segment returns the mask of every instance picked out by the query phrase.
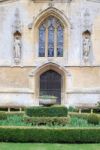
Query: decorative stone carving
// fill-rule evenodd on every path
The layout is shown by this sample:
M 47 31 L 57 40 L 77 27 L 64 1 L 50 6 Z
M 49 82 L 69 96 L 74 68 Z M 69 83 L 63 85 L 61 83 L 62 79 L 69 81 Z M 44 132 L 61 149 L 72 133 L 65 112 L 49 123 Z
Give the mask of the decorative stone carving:
M 53 7 L 54 6 L 54 2 L 52 1 L 51 0 L 48 4 L 49 7 Z
M 32 29 L 35 17 L 33 15 L 33 18 L 32 22 L 28 24 L 28 29 L 32 30 L 30 29 Z
M 21 54 L 22 42 L 21 43 L 22 36 L 22 25 L 20 19 L 19 9 L 16 9 L 15 16 L 15 20 L 13 26 L 13 42 L 14 40 L 13 47 L 13 52 L 14 62 L 17 64 L 19 64 L 21 60 Z
M 93 59 L 92 55 L 93 57 L 92 50 L 92 45 L 91 36 L 92 28 L 92 24 L 91 19 L 92 21 L 90 13 L 88 9 L 86 9 L 83 15 L 84 18 L 83 21 L 82 34 L 83 32 L 82 37 L 82 55 L 83 61 L 85 64 L 89 64 L 91 62 L 92 64 L 92 57 Z
M 90 32 L 92 29 L 91 17 L 88 9 L 86 9 L 84 14 L 83 25 L 83 31 L 89 30 Z
M 91 49 L 91 34 L 88 30 L 84 32 L 83 35 L 83 59 L 85 63 L 89 62 L 89 57 Z
M 20 63 L 21 57 L 21 49 L 22 45 L 21 40 L 21 36 L 20 32 L 16 32 L 14 35 L 14 60 L 16 64 Z

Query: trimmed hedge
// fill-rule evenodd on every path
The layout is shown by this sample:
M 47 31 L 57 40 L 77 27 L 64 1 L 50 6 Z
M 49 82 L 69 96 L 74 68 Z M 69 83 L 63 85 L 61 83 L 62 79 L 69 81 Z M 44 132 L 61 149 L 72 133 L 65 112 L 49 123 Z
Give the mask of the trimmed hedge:
M 26 115 L 30 116 L 31 117 L 66 117 L 68 113 L 68 111 L 67 107 L 63 106 L 59 106 L 47 107 L 35 107 L 37 106 L 33 107 L 26 108 Z
M 79 128 L 73 128 L 67 129 L 61 128 L 57 129 L 47 128 L 37 128 L 17 127 L 0 127 L 0 142 L 24 142 L 22 143 L 26 142 L 49 143 L 100 143 L 100 128 L 83 128 L 85 129 Z
M 96 113 L 100 114 L 100 107 L 96 107 L 98 108 L 94 108 L 93 111 L 95 113 Z
M 80 113 L 82 114 L 70 112 L 69 115 L 71 117 L 75 117 L 84 119 L 88 120 L 89 115 L 92 115 L 89 113 Z M 100 115 L 98 114 L 96 114 L 98 117 L 100 121 Z M 92 113 L 94 114 L 96 113 Z
M 85 119 L 87 120 L 89 115 L 91 114 L 89 113 L 81 113 L 81 114 L 73 112 L 71 112 L 69 113 L 70 117 L 75 117 Z
M 63 126 L 67 125 L 70 121 L 70 117 L 30 117 L 26 116 L 25 115 L 24 120 L 26 123 L 30 123 L 35 126 L 36 125 L 40 126 L 42 125 L 55 126 L 59 126 L 57 125 Z
M 7 118 L 7 114 L 4 112 L 0 112 L 0 120 L 6 120 Z
M 23 118 L 24 114 L 25 113 L 13 112 L 15 113 L 10 112 L 12 113 L 4 112 L 0 112 L 0 121 L 3 120 L 7 120 L 8 117 L 15 116 L 22 116 Z
M 98 125 L 100 121 L 100 117 L 99 119 L 98 115 L 94 114 L 90 114 L 88 117 L 88 123 L 96 125 Z
M 14 116 L 15 115 L 20 116 L 24 116 L 25 112 L 6 112 L 7 117 L 10 116 Z

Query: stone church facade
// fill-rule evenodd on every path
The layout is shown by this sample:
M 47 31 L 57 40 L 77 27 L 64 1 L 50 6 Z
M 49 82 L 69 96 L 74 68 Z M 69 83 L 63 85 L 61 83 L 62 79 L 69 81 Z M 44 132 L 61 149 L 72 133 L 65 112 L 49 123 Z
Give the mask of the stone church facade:
M 42 95 L 51 95 L 57 97 L 57 103 L 64 105 L 70 105 L 74 106 L 80 103 L 85 103 L 94 104 L 100 101 L 100 4 L 99 0 L 0 0 L 0 106 L 28 106 L 39 105 L 39 97 Z

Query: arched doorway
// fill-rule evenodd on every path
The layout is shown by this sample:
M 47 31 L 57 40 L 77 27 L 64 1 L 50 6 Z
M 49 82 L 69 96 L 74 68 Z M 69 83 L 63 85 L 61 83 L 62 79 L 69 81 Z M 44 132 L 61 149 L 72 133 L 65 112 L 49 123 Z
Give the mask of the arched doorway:
M 57 98 L 57 104 L 61 104 L 61 75 L 57 72 L 53 70 L 49 70 L 45 72 L 40 75 L 40 97 L 41 95 L 45 95 L 56 96 Z

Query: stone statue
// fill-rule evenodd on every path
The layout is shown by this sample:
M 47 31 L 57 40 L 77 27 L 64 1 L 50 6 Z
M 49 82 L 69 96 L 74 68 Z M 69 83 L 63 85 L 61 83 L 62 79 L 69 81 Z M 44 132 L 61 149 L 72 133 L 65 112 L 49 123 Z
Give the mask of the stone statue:
M 18 35 L 17 34 L 14 38 L 14 57 L 15 63 L 20 63 L 21 55 L 21 46 L 22 48 L 21 41 L 21 37 Z
M 20 19 L 19 9 L 16 9 L 15 14 L 15 19 L 13 25 L 12 24 L 13 30 L 13 42 L 14 40 L 13 47 L 13 56 L 15 64 L 19 64 L 21 61 L 21 54 L 22 42 L 21 44 L 22 36 L 22 25 Z
M 83 58 L 85 63 L 88 62 L 89 58 L 89 56 L 91 48 L 91 42 L 90 35 L 84 35 L 83 42 Z

